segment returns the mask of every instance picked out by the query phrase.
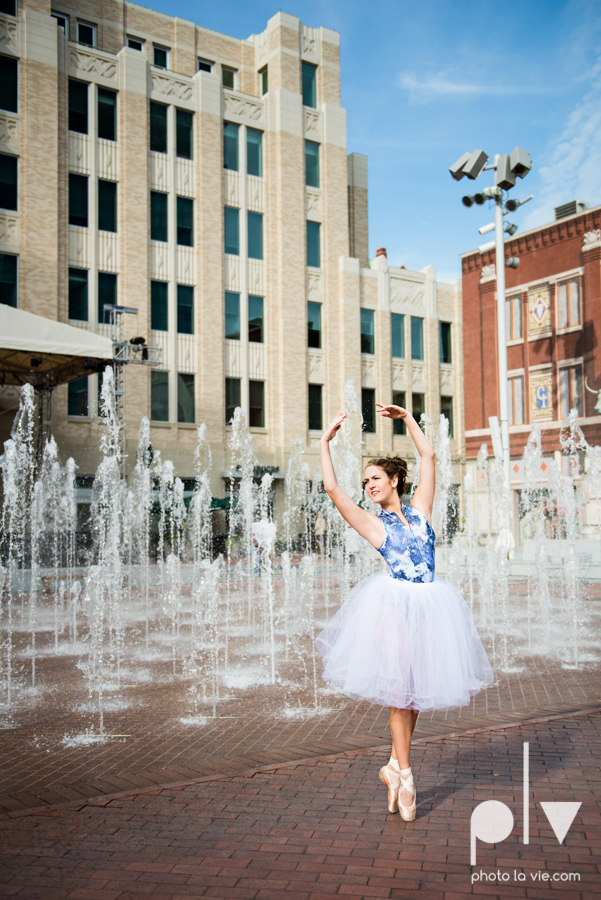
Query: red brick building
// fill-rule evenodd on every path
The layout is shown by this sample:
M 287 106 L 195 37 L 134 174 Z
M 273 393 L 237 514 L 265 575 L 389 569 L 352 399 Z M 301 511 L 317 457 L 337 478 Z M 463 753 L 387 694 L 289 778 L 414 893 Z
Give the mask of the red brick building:
M 506 269 L 506 315 L 508 346 L 510 445 L 512 458 L 521 458 L 528 434 L 535 420 L 541 425 L 543 452 L 549 454 L 557 451 L 559 428 L 571 408 L 577 407 L 581 426 L 589 444 L 601 444 L 601 416 L 594 411 L 597 395 L 585 389 L 585 379 L 590 389 L 601 390 L 601 206 L 559 218 L 554 222 L 506 240 L 505 257 L 520 257 L 517 270 Z M 492 453 L 489 416 L 499 415 L 495 250 L 482 254 L 476 250 L 462 256 L 466 457 L 475 458 L 482 443 L 487 442 Z

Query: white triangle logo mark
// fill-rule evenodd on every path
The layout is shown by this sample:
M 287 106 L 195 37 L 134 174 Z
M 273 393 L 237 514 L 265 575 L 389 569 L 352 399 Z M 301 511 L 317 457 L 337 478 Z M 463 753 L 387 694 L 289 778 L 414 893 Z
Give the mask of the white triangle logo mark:
M 541 802 L 541 805 L 554 832 L 559 843 L 562 843 L 581 805 L 581 802 Z

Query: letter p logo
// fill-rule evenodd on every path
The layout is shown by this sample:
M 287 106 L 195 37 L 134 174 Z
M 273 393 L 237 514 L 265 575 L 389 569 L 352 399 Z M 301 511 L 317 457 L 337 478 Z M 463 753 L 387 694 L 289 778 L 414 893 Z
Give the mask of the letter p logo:
M 496 843 L 505 840 L 513 830 L 514 820 L 512 812 L 504 803 L 494 800 L 490 800 L 481 803 L 473 810 L 470 822 L 470 865 L 476 865 L 476 837 L 487 843 Z

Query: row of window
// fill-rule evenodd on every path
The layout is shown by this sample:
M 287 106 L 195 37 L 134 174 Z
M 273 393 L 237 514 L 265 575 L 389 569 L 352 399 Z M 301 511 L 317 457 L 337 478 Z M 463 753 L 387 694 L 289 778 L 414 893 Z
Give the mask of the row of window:
M 223 165 L 226 170 L 238 172 L 240 168 L 240 130 L 242 126 L 229 122 L 224 122 L 223 131 Z M 246 171 L 248 175 L 262 177 L 263 171 L 263 155 L 262 144 L 263 132 L 246 126 Z M 320 144 L 310 140 L 305 140 L 305 184 L 311 187 L 320 188 Z M 153 146 L 152 135 L 152 112 L 151 114 L 151 149 L 157 149 L 161 152 L 167 152 L 166 139 L 162 147 Z M 150 104 L 156 106 L 160 104 Z
M 529 317 L 528 332 L 535 335 L 537 329 L 549 329 L 551 324 L 549 289 L 536 289 L 527 293 L 527 305 L 521 292 L 506 297 L 505 309 L 506 313 L 506 335 L 508 342 L 524 339 L 524 308 L 527 308 Z M 581 326 L 582 320 L 580 278 L 576 276 L 557 282 L 556 289 L 556 326 L 559 330 Z
M 582 365 L 575 365 L 560 367 L 558 375 L 559 398 L 558 409 L 559 419 L 564 420 L 569 414 L 570 410 L 576 408 L 578 416 L 583 416 Z M 510 425 L 526 424 L 525 377 L 521 375 L 508 378 L 508 408 Z M 536 378 L 530 390 L 530 420 L 534 421 L 539 418 L 555 419 L 550 389 Z M 551 380 L 547 373 L 547 378 Z
M 375 339 L 374 310 L 361 307 L 361 353 L 375 354 Z M 403 314 L 391 313 L 391 334 L 392 356 L 398 358 L 405 358 L 405 318 Z M 410 357 L 414 360 L 424 360 L 424 351 L 423 318 L 412 316 L 410 321 L 411 349 Z M 439 357 L 441 363 L 452 363 L 451 323 L 445 322 L 439 322 Z M 310 342 L 316 340 L 315 331 L 310 324 L 309 337 L 309 346 L 321 346 Z M 310 321 L 315 320 L 316 312 L 310 309 L 309 314 Z M 308 304 L 312 307 L 318 307 L 320 304 Z
M 169 422 L 169 372 L 153 370 L 151 374 L 151 419 L 155 422 Z M 194 424 L 196 420 L 195 403 L 195 378 L 194 374 L 177 373 L 177 422 L 183 424 Z M 74 417 L 86 417 L 90 415 L 90 404 L 89 381 L 87 377 L 68 383 L 68 415 Z M 99 395 L 102 382 L 98 378 Z

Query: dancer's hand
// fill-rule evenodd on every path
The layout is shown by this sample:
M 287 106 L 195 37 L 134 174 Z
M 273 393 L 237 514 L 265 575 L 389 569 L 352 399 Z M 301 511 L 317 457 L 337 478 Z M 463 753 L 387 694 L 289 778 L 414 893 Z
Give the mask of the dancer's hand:
M 387 418 L 404 420 L 412 415 L 405 409 L 399 406 L 391 405 L 384 405 L 376 402 L 377 410 L 378 413 Z
M 329 443 L 334 437 L 340 428 L 347 415 L 346 413 L 339 413 L 332 421 L 323 434 L 321 440 Z

